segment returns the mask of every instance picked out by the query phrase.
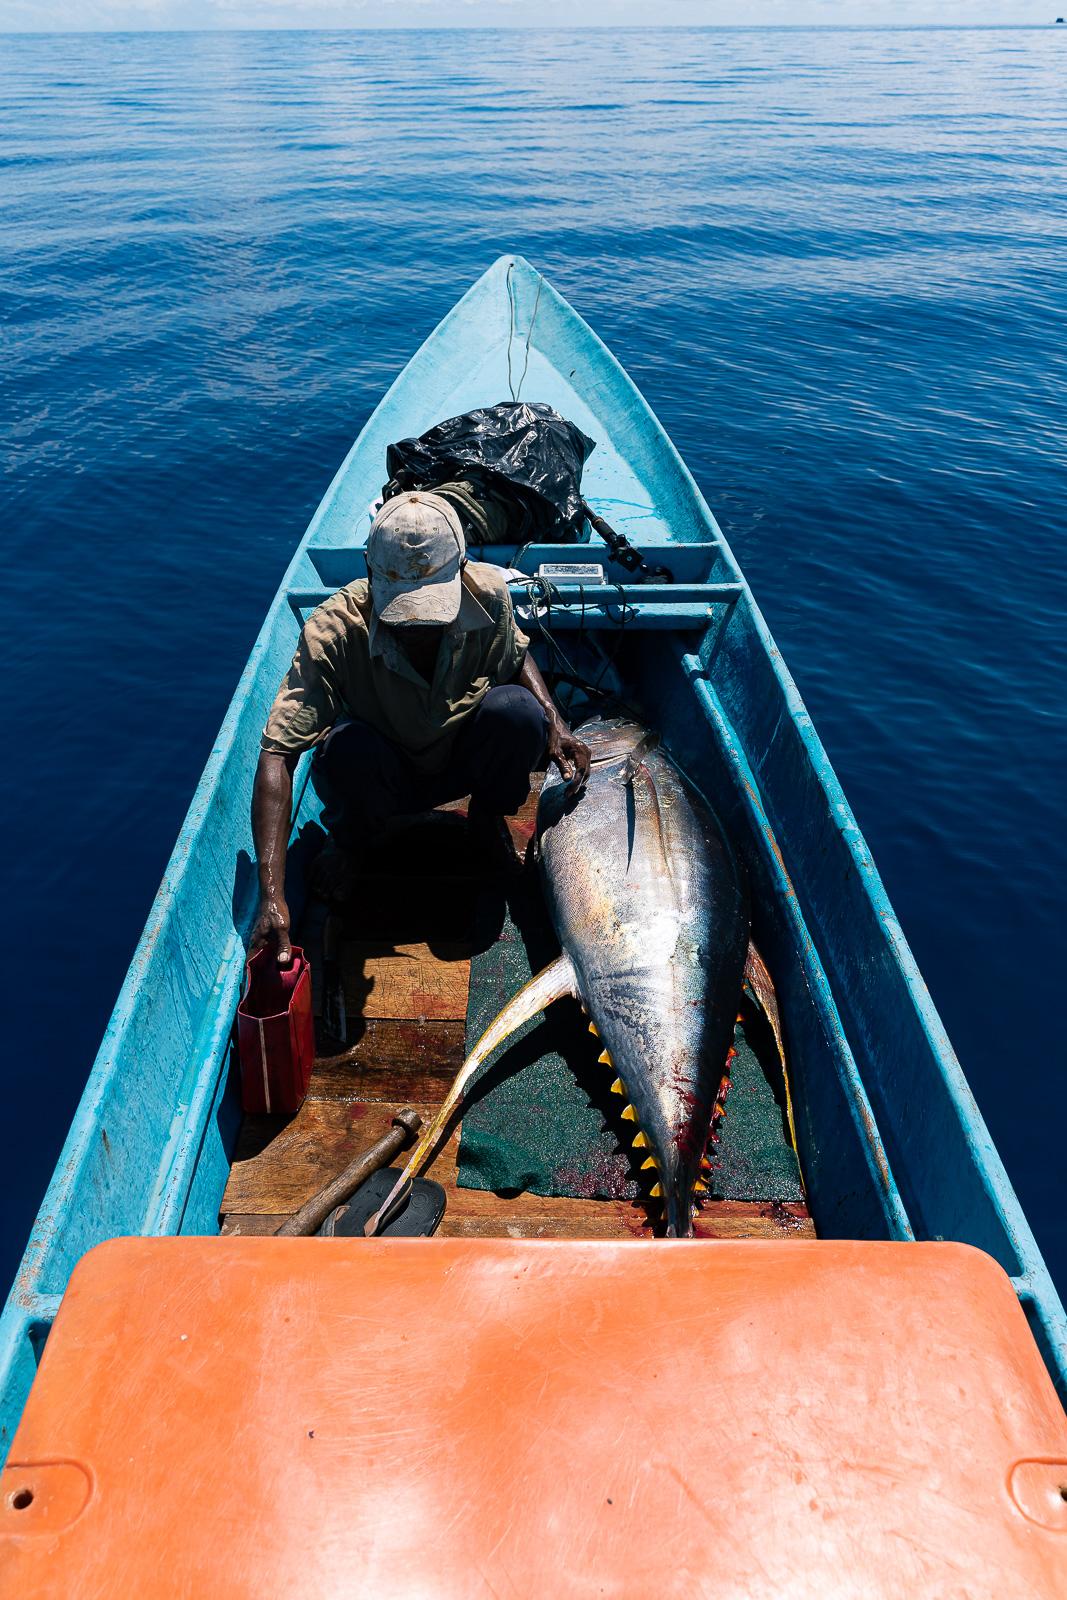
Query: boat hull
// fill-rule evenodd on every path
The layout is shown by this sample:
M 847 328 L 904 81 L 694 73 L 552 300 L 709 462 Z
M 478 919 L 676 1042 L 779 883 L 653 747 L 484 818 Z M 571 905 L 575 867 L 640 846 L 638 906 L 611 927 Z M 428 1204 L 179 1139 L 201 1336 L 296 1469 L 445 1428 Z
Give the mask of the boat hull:
M 613 588 L 581 605 L 580 627 L 622 632 L 617 658 L 675 757 L 713 803 L 743 861 L 755 910 L 757 939 L 776 977 L 789 1027 L 796 1131 L 813 1216 L 824 1237 L 958 1239 L 987 1250 L 1012 1278 L 1050 1371 L 1067 1390 L 1067 1328 L 1062 1307 L 829 762 L 744 578 L 703 498 L 653 413 L 596 335 L 525 261 L 504 256 L 470 290 L 405 368 L 359 435 L 301 542 L 264 622 L 186 817 L 0 1322 L 0 1449 L 6 1449 L 70 1272 L 85 1250 L 117 1234 L 214 1233 L 237 1128 L 237 1104 L 227 1072 L 228 1044 L 257 893 L 248 816 L 260 731 L 308 610 L 364 570 L 363 548 L 389 442 L 421 432 L 443 416 L 499 401 L 521 369 L 525 396 L 551 403 L 598 441 L 584 478 L 587 498 L 617 529 L 672 570 L 676 583 L 627 589 L 628 573 L 607 564 Z M 303 851 L 319 812 L 304 764 L 298 769 L 290 876 L 293 910 L 300 912 Z M 533 547 L 521 558 L 527 571 L 574 548 Z M 556 627 L 579 626 L 577 605 L 553 612 Z M 508 566 L 517 554 L 511 547 L 482 553 Z

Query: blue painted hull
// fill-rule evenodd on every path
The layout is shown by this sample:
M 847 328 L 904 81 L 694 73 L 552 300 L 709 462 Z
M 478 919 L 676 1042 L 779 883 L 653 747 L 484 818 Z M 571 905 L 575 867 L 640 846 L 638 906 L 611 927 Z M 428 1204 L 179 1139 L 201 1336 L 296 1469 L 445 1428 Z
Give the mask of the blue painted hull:
M 228 1038 L 256 896 L 248 813 L 260 731 L 308 609 L 362 570 L 362 549 L 389 442 L 514 392 L 553 404 L 598 441 L 585 478 L 586 497 L 615 527 L 675 570 L 676 584 L 612 593 L 608 605 L 585 607 L 584 627 L 616 630 L 625 619 L 628 678 L 687 769 L 713 799 L 747 863 L 760 916 L 758 932 L 791 1025 L 790 1047 L 798 1143 L 817 1229 L 827 1237 L 955 1239 L 983 1248 L 1008 1271 L 1060 1393 L 1067 1394 L 1067 1322 L 1043 1262 L 829 763 L 733 556 L 689 474 L 639 393 L 593 333 L 524 261 L 503 257 L 469 292 L 417 353 L 369 420 L 326 494 L 268 613 L 190 808 L 107 1031 L 0 1324 L 0 1447 L 5 1453 L 71 1269 L 84 1252 L 103 1239 L 128 1234 L 214 1234 L 239 1116 L 227 1072 Z M 318 814 L 302 769 L 295 835 Z M 574 626 L 578 607 L 553 613 L 556 627 Z M 301 900 L 297 851 L 290 899 Z M 533 550 L 522 561 L 531 572 L 544 552 Z M 485 553 L 509 563 L 512 550 Z

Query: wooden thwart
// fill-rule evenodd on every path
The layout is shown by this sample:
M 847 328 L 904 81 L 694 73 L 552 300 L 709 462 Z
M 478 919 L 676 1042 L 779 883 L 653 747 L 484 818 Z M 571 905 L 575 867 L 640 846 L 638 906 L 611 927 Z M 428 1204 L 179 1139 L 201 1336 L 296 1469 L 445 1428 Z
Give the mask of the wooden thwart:
M 400 1104 L 309 1099 L 291 1123 L 264 1117 L 246 1118 L 223 1204 L 223 1233 L 270 1234 L 358 1153 L 388 1129 Z M 456 1169 L 459 1135 L 455 1128 L 426 1172 L 445 1188 L 448 1206 L 439 1232 L 443 1237 L 590 1238 L 649 1237 L 652 1231 L 645 1208 L 626 1200 L 588 1200 L 523 1194 L 513 1198 L 458 1186 Z M 776 1239 L 814 1237 L 814 1229 L 804 1207 L 733 1201 L 709 1203 L 697 1216 L 697 1235 L 710 1238 L 764 1237 Z M 428 1119 L 439 1102 L 415 1103 L 415 1110 Z
M 454 1202 L 450 1194 L 448 1208 L 438 1230 L 437 1237 L 531 1238 L 538 1239 L 649 1237 L 652 1231 L 640 1209 L 618 1201 L 587 1201 L 526 1195 L 512 1202 L 488 1195 L 498 1210 L 467 1208 Z M 815 1229 L 803 1206 L 778 1207 L 762 1202 L 722 1201 L 708 1204 L 697 1217 L 696 1230 L 700 1238 L 719 1239 L 759 1238 L 780 1240 L 815 1238 Z M 258 1236 L 275 1234 L 288 1214 L 269 1215 L 232 1213 L 223 1217 L 222 1235 Z M 477 1191 L 459 1190 L 458 1196 L 476 1195 Z M 432 1175 L 441 1182 L 438 1171 Z

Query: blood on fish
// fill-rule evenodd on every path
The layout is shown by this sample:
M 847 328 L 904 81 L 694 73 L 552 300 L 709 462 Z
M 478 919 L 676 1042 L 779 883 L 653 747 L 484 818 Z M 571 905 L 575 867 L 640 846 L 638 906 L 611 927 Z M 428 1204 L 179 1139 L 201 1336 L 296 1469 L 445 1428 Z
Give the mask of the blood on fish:
M 586 1199 L 633 1199 L 639 1195 L 639 1185 L 629 1172 L 629 1164 L 625 1155 L 597 1152 L 591 1164 L 565 1163 L 556 1168 L 553 1174 L 553 1188 L 563 1194 Z

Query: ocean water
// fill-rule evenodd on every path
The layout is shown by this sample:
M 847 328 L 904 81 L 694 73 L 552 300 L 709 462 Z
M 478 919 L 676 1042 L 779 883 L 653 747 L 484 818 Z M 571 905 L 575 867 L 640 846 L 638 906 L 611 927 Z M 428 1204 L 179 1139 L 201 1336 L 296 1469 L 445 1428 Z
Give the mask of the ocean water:
M 197 777 L 288 555 L 358 427 L 417 344 L 497 253 L 516 248 L 541 267 L 610 344 L 658 411 L 724 525 L 825 741 L 1052 1270 L 1067 1290 L 1067 1213 L 1060 1193 L 1067 1095 L 1063 1022 L 1067 628 L 1063 545 L 1067 386 L 1067 29 L 1040 30 L 147 35 L 0 38 L 0 434 L 3 462 L 2 700 L 6 750 L 1 861 L 4 953 L 1 1278 L 13 1272 Z

